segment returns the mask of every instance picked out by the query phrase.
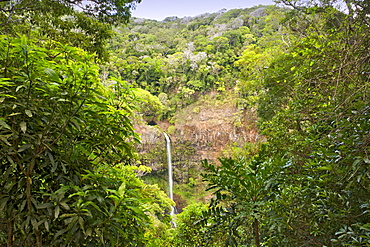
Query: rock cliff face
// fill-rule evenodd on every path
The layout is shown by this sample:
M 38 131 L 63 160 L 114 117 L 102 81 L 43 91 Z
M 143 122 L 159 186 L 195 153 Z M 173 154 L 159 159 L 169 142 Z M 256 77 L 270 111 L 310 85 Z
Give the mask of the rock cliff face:
M 256 126 L 256 114 L 252 111 L 242 111 L 238 109 L 231 103 L 226 100 L 221 101 L 201 101 L 195 104 L 188 106 L 177 113 L 173 118 L 171 122 L 167 121 L 157 122 L 155 126 L 144 124 L 140 124 L 135 126 L 138 133 L 141 134 L 142 144 L 140 148 L 140 152 L 147 152 L 157 144 L 164 142 L 164 137 L 162 132 L 165 131 L 171 138 L 173 148 L 180 143 L 188 143 L 194 150 L 187 159 L 195 162 L 204 159 L 215 160 L 222 155 L 222 150 L 229 145 L 236 145 L 241 146 L 246 142 L 250 142 L 254 143 L 261 138 L 258 134 Z

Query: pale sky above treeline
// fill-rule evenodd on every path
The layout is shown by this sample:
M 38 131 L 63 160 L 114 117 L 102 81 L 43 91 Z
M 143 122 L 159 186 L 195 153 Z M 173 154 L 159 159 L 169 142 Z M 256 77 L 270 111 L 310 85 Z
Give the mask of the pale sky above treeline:
M 140 4 L 137 5 L 136 10 L 132 10 L 132 16 L 142 18 L 150 19 L 154 19 L 160 21 L 170 16 L 175 16 L 179 17 L 190 16 L 192 17 L 200 14 L 207 13 L 213 13 L 225 8 L 227 10 L 239 8 L 247 8 L 260 5 L 272 5 L 274 4 L 273 0 L 143 0 Z

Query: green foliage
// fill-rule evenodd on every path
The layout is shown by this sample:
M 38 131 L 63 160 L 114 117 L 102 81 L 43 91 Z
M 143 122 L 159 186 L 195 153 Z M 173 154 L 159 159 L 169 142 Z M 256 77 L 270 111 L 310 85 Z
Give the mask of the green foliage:
M 237 159 L 228 158 L 220 159 L 220 165 L 209 164 L 206 160 L 202 164 L 206 172 L 202 175 L 204 179 L 208 184 L 208 190 L 212 190 L 215 196 L 211 200 L 210 209 L 207 215 L 209 217 L 214 217 L 215 224 L 208 229 L 211 231 L 227 232 L 227 236 L 224 240 L 226 245 L 235 246 L 254 243 L 256 246 L 260 246 L 260 234 L 265 238 L 270 229 L 269 226 L 274 219 L 270 207 L 271 202 L 275 199 L 279 184 L 275 175 L 280 169 L 282 163 L 281 159 L 272 159 L 267 157 L 266 146 L 263 145 L 259 155 L 248 159 L 241 157 Z
M 149 241 L 146 231 L 155 231 L 155 227 L 151 223 L 158 217 L 164 217 L 162 207 L 169 208 L 171 204 L 169 199 L 160 191 L 154 186 L 145 185 L 141 180 L 137 178 L 134 169 L 138 168 L 120 165 L 113 168 L 108 166 L 100 166 L 92 172 L 88 171 L 82 175 L 82 182 L 80 186 L 72 185 L 67 185 L 61 186 L 59 190 L 51 194 L 45 194 L 51 197 L 52 201 L 56 200 L 58 204 L 47 203 L 41 204 L 38 208 L 46 208 L 52 215 L 45 214 L 53 219 L 54 223 L 48 223 L 50 228 L 47 233 L 53 233 L 57 221 L 61 225 L 62 229 L 55 233 L 54 239 L 47 239 L 48 243 L 62 245 L 71 244 L 77 246 L 85 245 L 88 246 L 114 246 L 118 243 L 125 242 L 126 246 L 142 246 Z
M 256 144 L 248 142 L 241 146 L 238 145 L 238 143 L 232 143 L 227 145 L 222 151 L 222 157 L 230 158 L 241 157 L 253 157 L 258 154 L 259 150 L 260 144 Z
M 142 114 L 147 117 L 151 117 L 154 118 L 154 117 L 159 115 L 164 111 L 164 107 L 158 97 L 153 95 L 147 91 L 139 88 L 136 88 L 132 90 L 137 100 L 137 106 L 136 110 L 141 114 Z
M 266 29 L 263 37 L 254 44 L 249 43 L 235 64 L 240 69 L 241 81 L 237 84 L 240 95 L 249 105 L 257 108 L 260 116 L 260 128 L 267 141 L 254 157 L 241 159 L 232 155 L 254 153 L 248 146 L 242 151 L 235 147 L 230 148 L 230 158 L 222 158 L 219 165 L 203 163 L 206 172 L 204 176 L 214 194 L 208 211 L 202 217 L 206 230 L 205 239 L 211 240 L 216 237 L 228 246 L 252 245 L 259 246 L 369 246 L 369 240 L 369 156 L 369 89 L 368 62 L 369 24 L 362 3 L 356 2 L 348 5 L 348 14 L 341 13 L 328 2 L 312 1 L 306 6 L 296 6 L 297 2 L 285 1 L 295 8 L 284 24 L 294 32 L 289 32 L 269 16 L 264 19 Z M 208 50 L 229 52 L 225 39 L 218 37 L 219 45 L 212 47 L 207 44 Z M 282 43 L 274 41 L 274 35 L 281 36 Z M 284 49 L 275 53 L 270 45 Z M 227 54 L 223 59 L 232 61 Z
M 24 37 L 16 38 L 1 36 L 0 43 L 1 56 L 0 87 L 1 112 L 0 127 L 0 185 L 2 189 L 0 195 L 1 222 L 5 228 L 0 228 L 2 244 L 6 241 L 8 246 L 41 246 L 46 243 L 52 245 L 66 245 L 113 246 L 124 241 L 129 246 L 140 246 L 147 241 L 145 233 L 152 221 L 148 213 L 158 218 L 164 217 L 162 208 L 168 208 L 170 203 L 159 189 L 146 185 L 137 178 L 132 168 L 114 165 L 119 163 L 128 164 L 133 156 L 131 143 L 139 141 L 129 119 L 134 98 L 130 89 L 122 82 L 116 79 L 115 87 L 110 90 L 101 85 L 98 78 L 99 67 L 92 63 L 93 57 L 78 49 L 55 42 L 37 43 Z
M 208 210 L 207 206 L 201 203 L 195 203 L 197 204 L 192 204 L 183 209 L 183 212 L 177 215 L 176 220 L 176 227 L 173 240 L 172 246 L 177 246 L 192 247 L 201 245 L 203 242 L 203 237 L 205 233 L 205 227 L 198 223 L 202 218 L 204 212 Z
M 262 129 L 272 144 L 270 152 L 283 154 L 289 158 L 284 172 L 281 176 L 282 181 L 289 181 L 281 192 L 279 200 L 275 202 L 278 213 L 288 224 L 280 230 L 282 235 L 276 234 L 275 244 L 287 246 L 301 245 L 306 246 L 364 246 L 369 244 L 368 237 L 369 233 L 366 226 L 369 219 L 366 209 L 369 200 L 368 165 L 369 94 L 368 96 L 369 77 L 363 73 L 368 70 L 368 59 L 369 53 L 367 49 L 369 28 L 362 16 L 352 15 L 344 15 L 330 6 L 304 8 L 304 6 L 287 20 L 290 26 L 296 28 L 301 36 L 286 54 L 274 60 L 266 72 L 264 93 L 261 98 L 259 112 L 263 120 Z
M 104 48 L 106 40 L 112 36 L 111 25 L 119 23 L 127 23 L 130 16 L 130 9 L 134 7 L 141 0 L 129 0 L 115 1 L 111 0 L 107 1 L 97 0 L 86 2 L 81 0 L 75 1 L 35 1 L 31 0 L 11 1 L 5 0 L 0 2 L 0 22 L 2 27 L 0 34 L 15 35 L 23 34 L 30 36 L 35 36 L 41 39 L 51 39 L 56 40 L 62 43 L 82 48 L 92 53 L 96 53 L 100 59 L 107 59 L 107 55 Z
M 225 13 L 206 14 L 192 18 L 168 18 L 161 22 L 150 20 L 134 19 L 127 28 L 117 27 L 117 37 L 110 41 L 109 47 L 111 51 L 112 63 L 104 69 L 110 74 L 122 77 L 135 87 L 145 89 L 154 95 L 167 94 L 169 99 L 168 108 L 162 116 L 169 117 L 177 110 L 196 101 L 200 95 L 212 91 L 224 93 L 236 86 L 242 91 L 239 96 L 241 103 L 245 94 L 254 95 L 245 84 L 249 81 L 253 83 L 252 90 L 259 94 L 261 79 L 258 69 L 262 69 L 279 50 L 284 46 L 283 42 L 274 42 L 281 46 L 276 49 L 266 49 L 266 43 L 272 40 L 280 40 L 280 36 L 285 35 L 285 31 L 281 27 L 278 35 L 273 31 L 280 27 L 278 22 L 281 17 L 282 10 L 278 8 L 260 8 L 266 16 L 255 17 L 259 22 L 261 26 L 252 26 L 249 21 L 251 9 L 237 10 L 231 10 Z M 243 53 L 245 46 L 256 42 L 267 34 L 268 36 L 265 41 L 256 47 L 262 57 L 253 65 L 249 65 L 251 69 L 255 69 L 249 79 L 244 79 L 246 69 L 241 68 L 246 62 L 234 63 L 239 60 L 244 60 Z M 246 83 L 240 81 L 248 80 Z

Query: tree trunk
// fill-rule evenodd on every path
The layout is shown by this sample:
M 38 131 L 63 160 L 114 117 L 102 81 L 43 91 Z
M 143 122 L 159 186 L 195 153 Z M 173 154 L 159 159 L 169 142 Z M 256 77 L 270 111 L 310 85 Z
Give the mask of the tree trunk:
M 258 218 L 255 218 L 253 224 L 253 231 L 255 239 L 255 243 L 256 247 L 260 247 L 260 243 L 259 230 L 259 223 L 257 219 Z
M 12 247 L 13 245 L 13 229 L 14 225 L 12 211 L 10 212 L 10 216 L 8 220 L 7 221 L 7 247 Z
M 34 231 L 36 238 L 36 246 L 38 247 L 42 247 L 42 243 L 41 236 L 40 232 L 38 230 L 34 230 Z

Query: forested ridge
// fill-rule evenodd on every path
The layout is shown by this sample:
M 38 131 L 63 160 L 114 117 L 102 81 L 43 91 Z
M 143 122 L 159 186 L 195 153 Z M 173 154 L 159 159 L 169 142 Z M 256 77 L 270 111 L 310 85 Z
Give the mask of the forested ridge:
M 370 28 L 370 6 L 368 1 L 360 0 L 299 2 L 283 0 L 276 6 L 261 6 L 208 13 L 193 17 L 169 17 L 161 21 L 130 17 L 130 10 L 141 0 L 107 1 L 28 1 L 0 1 L 0 104 L 0 245 L 5 246 L 344 246 L 370 246 L 369 144 L 370 140 L 369 92 L 370 70 L 369 34 Z M 173 136 L 173 149 L 178 176 L 175 181 L 176 204 L 183 211 L 172 217 L 168 214 L 175 204 L 165 193 L 166 185 L 161 176 L 165 159 L 164 147 L 154 146 L 145 149 L 141 146 L 146 138 L 143 128 L 164 131 Z M 230 124 L 227 135 L 220 130 L 213 140 L 219 139 L 217 145 L 192 132 L 196 138 L 187 140 L 187 133 L 179 123 L 209 119 L 227 125 L 224 119 L 209 116 L 225 112 Z M 217 147 L 219 157 L 201 161 L 196 149 L 210 150 Z M 256 138 L 245 138 L 247 131 L 255 133 Z
M 245 77 L 251 76 L 248 72 L 252 67 L 256 74 L 268 65 L 270 58 L 286 49 L 286 42 L 290 42 L 287 30 L 279 23 L 287 9 L 262 6 L 258 6 L 253 8 L 228 10 L 224 9 L 216 13 L 208 13 L 194 17 L 168 17 L 162 21 L 149 20 L 135 18 L 126 26 L 116 28 L 117 34 L 109 43 L 108 48 L 111 52 L 111 59 L 109 65 L 106 69 L 106 73 L 112 76 L 120 76 L 136 87 L 142 88 L 157 96 L 165 103 L 166 108 L 162 110 L 160 118 L 168 118 L 178 108 L 180 108 L 197 100 L 198 96 L 211 91 L 223 92 L 233 90 L 240 96 L 237 103 L 242 105 L 251 98 L 246 96 L 252 91 L 248 87 L 256 87 L 254 81 L 260 78 L 256 75 L 249 80 Z M 249 59 L 253 59 L 254 64 L 249 64 L 250 68 L 244 65 Z

